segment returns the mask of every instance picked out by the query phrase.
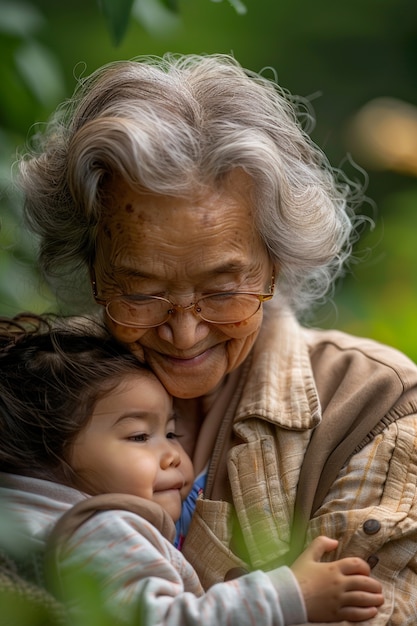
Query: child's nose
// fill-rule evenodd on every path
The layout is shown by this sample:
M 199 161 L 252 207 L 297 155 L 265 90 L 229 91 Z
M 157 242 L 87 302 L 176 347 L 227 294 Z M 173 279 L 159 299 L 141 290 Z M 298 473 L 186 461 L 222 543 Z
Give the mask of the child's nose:
M 166 469 L 172 466 L 176 467 L 180 464 L 181 460 L 180 454 L 176 448 L 172 444 L 168 444 L 166 448 L 163 452 L 161 458 L 161 465 L 162 469 Z

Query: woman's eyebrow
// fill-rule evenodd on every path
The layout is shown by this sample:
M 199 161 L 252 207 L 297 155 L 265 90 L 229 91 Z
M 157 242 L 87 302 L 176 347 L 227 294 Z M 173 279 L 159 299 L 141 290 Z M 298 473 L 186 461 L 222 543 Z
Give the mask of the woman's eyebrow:
M 111 266 L 111 271 L 115 276 L 119 275 L 125 277 L 148 279 L 158 279 L 158 276 L 141 268 L 134 267 L 127 264 L 123 264 L 125 265 Z M 247 265 L 240 261 L 230 261 L 225 263 L 223 262 L 219 265 L 212 268 L 208 268 L 206 272 L 207 277 L 220 275 L 223 274 L 237 274 L 247 269 Z
M 115 275 L 119 275 L 125 277 L 149 278 L 153 277 L 151 274 L 137 268 L 132 267 L 128 265 L 121 265 L 117 266 L 111 265 L 110 272 Z

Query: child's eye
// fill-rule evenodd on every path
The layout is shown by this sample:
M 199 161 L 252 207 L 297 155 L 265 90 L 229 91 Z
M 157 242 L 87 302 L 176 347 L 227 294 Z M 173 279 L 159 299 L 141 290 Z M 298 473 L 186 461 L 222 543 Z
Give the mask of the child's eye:
M 145 442 L 149 440 L 149 435 L 145 433 L 139 433 L 141 434 L 136 434 L 131 436 L 128 438 L 130 441 L 139 442 Z
M 167 439 L 178 439 L 179 437 L 179 435 L 174 432 L 168 432 L 166 436 Z

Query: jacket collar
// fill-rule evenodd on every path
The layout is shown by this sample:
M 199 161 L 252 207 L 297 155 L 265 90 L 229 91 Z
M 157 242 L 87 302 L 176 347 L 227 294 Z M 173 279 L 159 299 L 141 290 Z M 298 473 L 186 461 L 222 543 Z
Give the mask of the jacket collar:
M 240 403 L 236 413 L 235 423 L 256 416 L 286 429 L 297 430 L 313 429 L 321 420 L 321 408 L 311 366 L 308 350 L 303 334 L 303 329 L 289 311 L 279 312 L 279 320 L 273 310 L 270 315 L 265 318 L 259 335 L 251 353 L 251 363 Z

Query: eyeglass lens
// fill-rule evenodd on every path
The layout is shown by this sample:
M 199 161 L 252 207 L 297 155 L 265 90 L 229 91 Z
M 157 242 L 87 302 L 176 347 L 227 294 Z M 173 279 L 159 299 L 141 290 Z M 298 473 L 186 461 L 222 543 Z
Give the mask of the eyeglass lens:
M 202 297 L 194 304 L 194 311 L 205 321 L 224 324 L 242 321 L 254 315 L 261 306 L 261 299 L 258 295 L 248 294 L 219 293 Z M 163 298 L 151 297 L 143 299 L 125 298 L 115 298 L 107 303 L 107 311 L 110 317 L 116 322 L 139 327 L 156 326 L 164 323 L 175 309 L 171 302 Z

